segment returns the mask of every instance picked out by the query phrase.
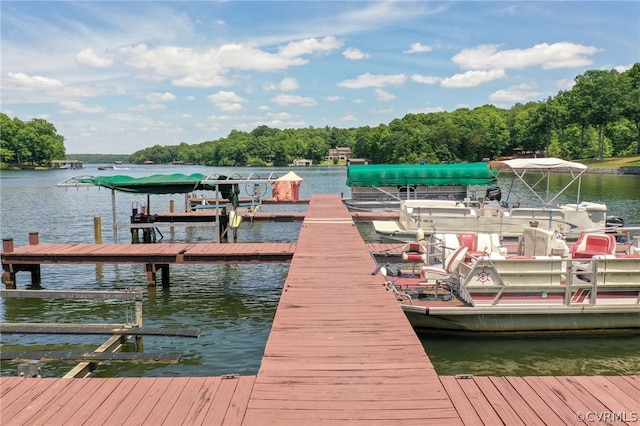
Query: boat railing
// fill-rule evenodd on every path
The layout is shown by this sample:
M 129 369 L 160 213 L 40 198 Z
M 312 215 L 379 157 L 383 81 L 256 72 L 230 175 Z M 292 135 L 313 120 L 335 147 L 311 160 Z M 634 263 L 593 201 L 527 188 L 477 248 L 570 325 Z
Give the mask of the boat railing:
M 630 254 L 632 255 L 597 255 L 590 259 L 572 260 L 570 265 L 565 300 L 567 306 L 590 304 L 588 305 L 598 305 L 631 304 L 640 305 L 640 282 L 638 282 L 638 271 L 640 271 L 640 255 Z M 598 297 L 600 293 L 605 297 Z M 610 297 L 615 294 L 619 297 Z
M 599 255 L 589 259 L 574 260 L 555 256 L 522 256 L 506 258 L 495 256 L 482 256 L 462 264 L 460 270 L 462 279 L 459 289 L 460 296 L 467 302 L 479 306 L 497 306 L 530 304 L 539 305 L 576 307 L 583 306 L 640 306 L 640 282 L 638 282 L 638 272 L 640 268 L 640 255 L 624 254 L 622 255 Z

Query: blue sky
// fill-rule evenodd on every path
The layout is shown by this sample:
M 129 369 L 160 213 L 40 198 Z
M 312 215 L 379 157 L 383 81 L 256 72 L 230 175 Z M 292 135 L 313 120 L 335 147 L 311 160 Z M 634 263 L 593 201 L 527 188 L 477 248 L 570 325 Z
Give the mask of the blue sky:
M 232 129 L 250 131 L 261 124 L 276 128 L 377 126 L 410 113 L 444 111 L 490 104 L 510 109 L 515 103 L 543 100 L 571 87 L 574 77 L 590 69 L 627 69 L 640 60 L 640 2 L 582 1 L 465 1 L 461 2 L 269 1 L 170 1 L 40 2 L 1 1 L 1 112 L 25 121 L 41 117 L 53 123 L 64 138 L 67 153 L 129 153 L 155 145 L 193 144 L 226 137 Z

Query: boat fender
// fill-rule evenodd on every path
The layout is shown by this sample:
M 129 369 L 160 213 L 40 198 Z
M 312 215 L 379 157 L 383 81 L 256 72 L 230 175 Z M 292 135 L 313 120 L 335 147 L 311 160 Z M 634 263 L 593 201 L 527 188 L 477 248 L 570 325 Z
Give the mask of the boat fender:
M 240 225 L 242 221 L 242 217 L 241 215 L 237 215 L 235 211 L 234 212 L 233 210 L 229 212 L 229 226 L 233 229 L 237 229 Z

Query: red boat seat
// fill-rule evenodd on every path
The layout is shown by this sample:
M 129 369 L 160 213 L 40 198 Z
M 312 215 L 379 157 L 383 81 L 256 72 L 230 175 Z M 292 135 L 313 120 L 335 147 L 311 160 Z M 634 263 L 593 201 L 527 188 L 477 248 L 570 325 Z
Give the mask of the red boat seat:
M 591 258 L 596 255 L 614 254 L 616 249 L 616 243 L 615 236 L 611 234 L 594 233 L 582 232 L 572 249 L 572 258 Z

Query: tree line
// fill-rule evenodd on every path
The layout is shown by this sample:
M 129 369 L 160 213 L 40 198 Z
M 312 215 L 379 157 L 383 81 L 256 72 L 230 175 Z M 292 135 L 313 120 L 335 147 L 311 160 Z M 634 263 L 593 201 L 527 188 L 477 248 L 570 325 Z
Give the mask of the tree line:
M 195 144 L 157 145 L 135 152 L 128 159 L 133 164 L 151 161 L 158 163 L 179 162 L 212 166 L 284 166 L 299 158 L 312 159 L 315 165 L 322 162 L 331 147 L 351 147 L 352 157 L 368 159 L 375 163 L 472 162 L 512 155 L 516 150 L 571 160 L 640 154 L 640 62 L 636 64 L 624 73 L 613 70 L 590 70 L 576 77 L 574 87 L 545 100 L 514 105 L 510 110 L 487 105 L 471 109 L 461 108 L 451 112 L 410 114 L 386 124 L 353 128 L 324 127 L 281 130 L 262 125 L 249 132 L 233 130 L 227 137 Z M 0 163 L 20 165 L 29 162 L 46 166 L 51 159 L 64 159 L 63 137 L 57 134 L 54 126 L 39 118 L 25 122 L 2 115 L 2 138 L 0 142 Z

